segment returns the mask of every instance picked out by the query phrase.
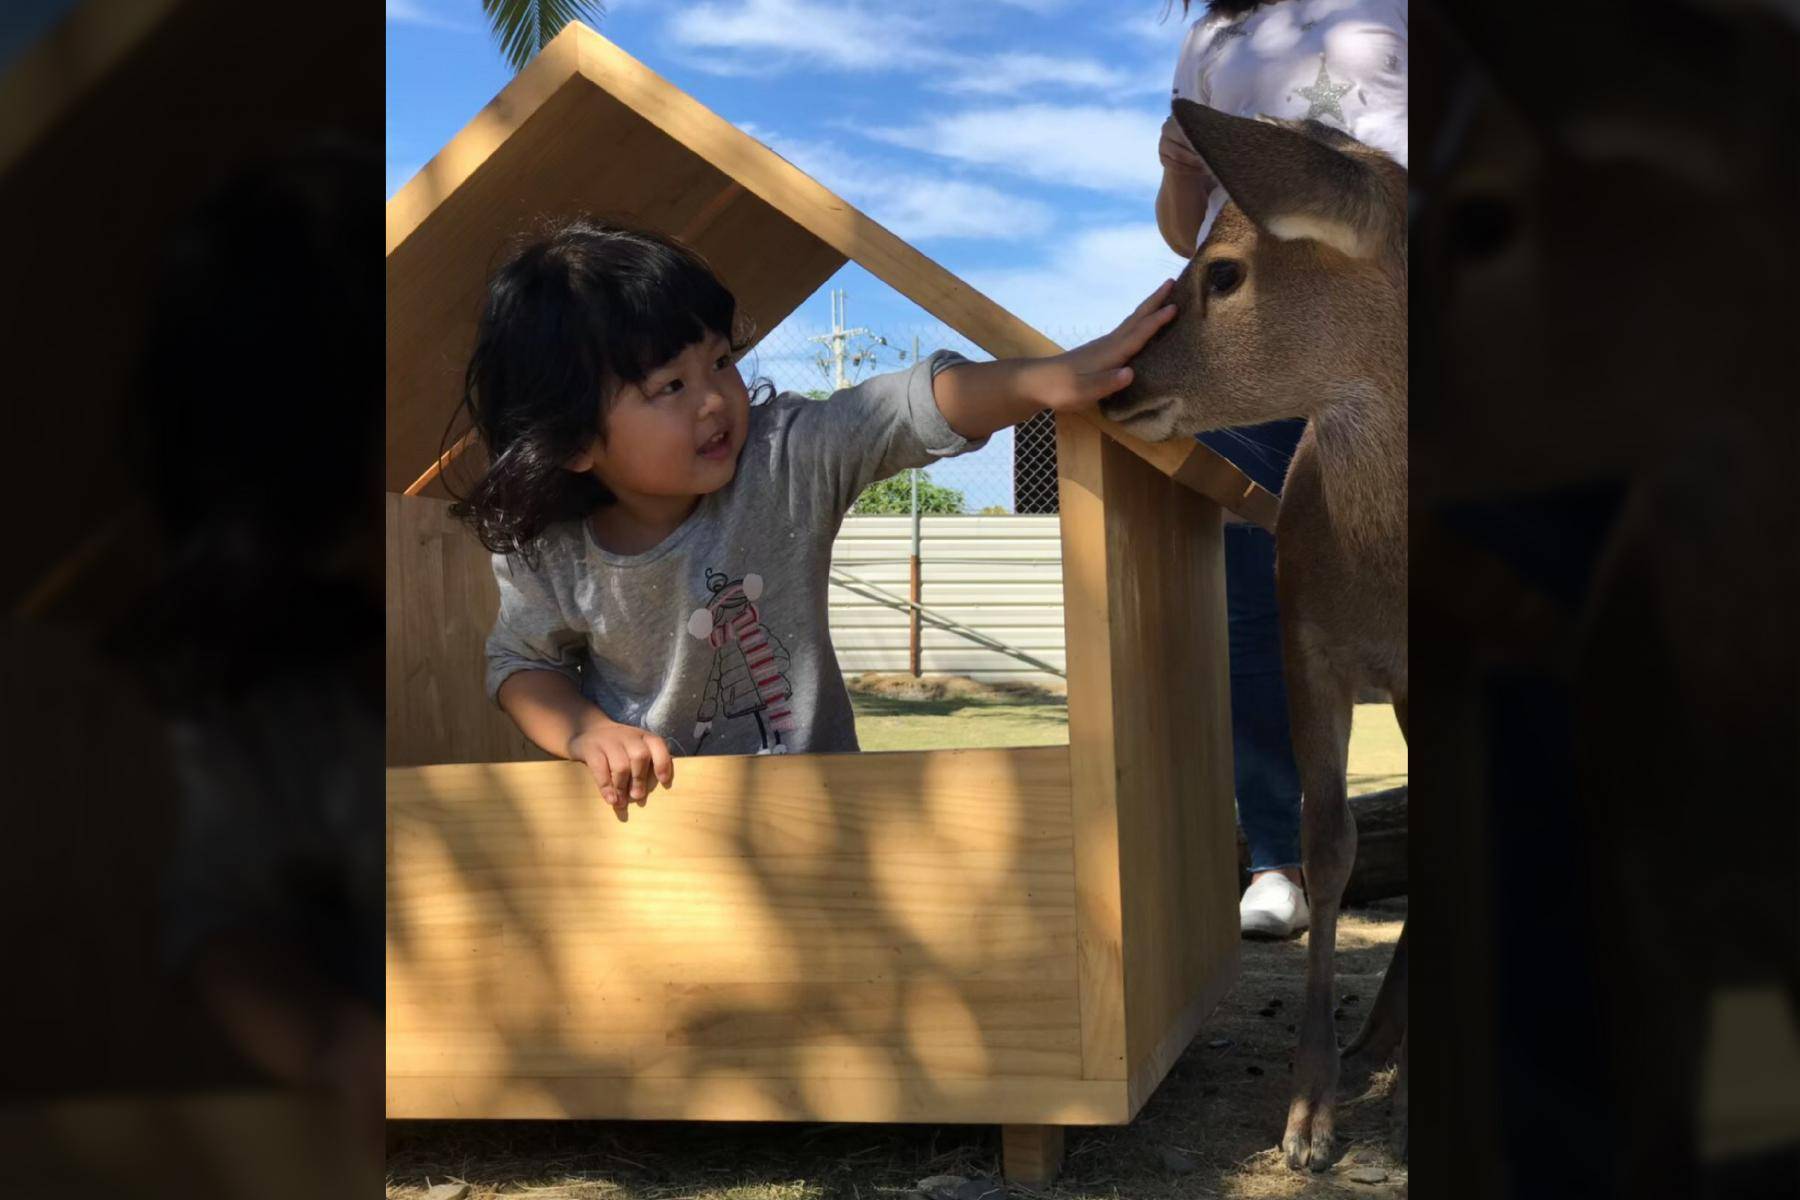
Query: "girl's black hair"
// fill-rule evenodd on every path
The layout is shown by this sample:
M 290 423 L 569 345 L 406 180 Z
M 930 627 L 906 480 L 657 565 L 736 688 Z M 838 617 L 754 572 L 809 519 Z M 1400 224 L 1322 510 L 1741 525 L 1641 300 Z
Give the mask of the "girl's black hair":
M 527 241 L 491 276 L 458 412 L 466 411 L 488 456 L 485 474 L 450 508 L 491 552 L 532 556 L 532 543 L 554 522 L 584 518 L 615 499 L 593 476 L 568 470 L 564 464 L 596 437 L 607 438 L 606 416 L 621 386 L 638 382 L 711 332 L 724 338 L 735 354 L 749 344 L 749 330 L 739 326 L 736 299 L 695 251 L 663 235 L 584 218 L 560 222 Z M 753 396 L 765 399 L 774 389 L 759 380 Z

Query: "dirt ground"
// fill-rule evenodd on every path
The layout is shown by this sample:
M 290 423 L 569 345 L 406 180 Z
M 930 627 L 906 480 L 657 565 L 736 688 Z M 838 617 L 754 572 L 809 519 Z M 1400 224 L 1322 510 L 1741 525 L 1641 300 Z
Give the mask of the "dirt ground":
M 387 1195 L 392 1200 L 422 1200 L 434 1185 L 467 1182 L 467 1200 L 517 1196 L 543 1200 L 908 1200 L 926 1179 L 946 1176 L 968 1181 L 955 1195 L 1059 1200 L 1406 1196 L 1406 1173 L 1385 1145 L 1392 1069 L 1348 1064 L 1340 1080 L 1339 1161 L 1322 1175 L 1290 1172 L 1275 1148 L 1285 1116 L 1295 1016 L 1302 1002 L 1305 936 L 1287 943 L 1244 942 L 1239 981 L 1131 1126 L 1070 1130 L 1062 1176 L 1046 1189 L 999 1186 L 999 1136 L 990 1126 L 737 1125 L 606 1122 L 398 1122 L 391 1124 Z M 1340 1042 L 1353 1036 L 1373 998 L 1404 917 L 1404 898 L 1350 911 L 1340 920 L 1337 986 Z M 955 1183 L 938 1183 L 934 1195 L 952 1195 Z

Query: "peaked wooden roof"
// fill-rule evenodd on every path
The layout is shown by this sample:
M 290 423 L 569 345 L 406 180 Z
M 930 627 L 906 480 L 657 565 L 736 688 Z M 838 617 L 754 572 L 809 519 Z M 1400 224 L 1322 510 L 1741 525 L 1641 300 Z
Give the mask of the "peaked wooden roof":
M 387 339 L 387 488 L 406 491 L 437 460 L 457 397 L 484 284 L 506 240 L 543 217 L 587 212 L 678 235 L 706 256 L 760 331 L 771 330 L 851 259 L 997 358 L 1055 353 L 1057 344 L 935 263 L 762 144 L 724 120 L 593 30 L 573 22 L 388 202 L 386 217 Z M 1251 520 L 1272 525 L 1275 499 L 1223 459 L 1197 442 L 1147 444 L 1094 414 L 1086 419 L 1163 471 Z

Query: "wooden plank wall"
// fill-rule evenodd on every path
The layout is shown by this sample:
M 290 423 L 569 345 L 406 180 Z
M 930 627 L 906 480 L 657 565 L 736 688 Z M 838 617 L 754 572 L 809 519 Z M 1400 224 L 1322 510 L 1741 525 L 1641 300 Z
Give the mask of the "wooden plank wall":
M 564 763 L 429 767 L 389 771 L 387 1039 L 389 1116 L 759 1119 L 1098 1123 L 1123 1119 L 1125 1088 L 1082 1083 L 1076 987 L 1068 750 L 1048 749 L 679 759 L 674 786 L 621 826 L 601 806 L 584 768 Z
M 1238 948 L 1233 793 L 1221 513 L 1217 505 L 1163 475 L 1091 427 L 1063 419 L 1059 424 L 1070 701 L 1085 1069 L 1089 1078 L 1130 1079 L 1133 1110 L 1143 1103 L 1236 976 Z
M 484 644 L 499 604 L 488 554 L 467 529 L 450 517 L 448 501 L 388 493 L 385 499 L 387 574 L 386 637 L 387 696 L 386 715 L 386 761 L 389 767 L 462 762 L 504 762 L 548 757 L 524 739 L 508 718 L 486 699 L 484 683 Z

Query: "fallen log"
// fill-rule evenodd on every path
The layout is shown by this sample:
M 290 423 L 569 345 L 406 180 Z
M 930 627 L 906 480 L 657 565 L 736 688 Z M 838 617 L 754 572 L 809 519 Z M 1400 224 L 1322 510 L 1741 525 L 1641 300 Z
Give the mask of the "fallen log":
M 1407 786 L 1402 786 L 1351 797 L 1350 806 L 1357 828 L 1356 859 L 1342 900 L 1347 906 L 1407 894 Z M 1237 831 L 1238 860 L 1240 892 L 1249 883 L 1249 853 L 1243 832 L 1240 826 Z

